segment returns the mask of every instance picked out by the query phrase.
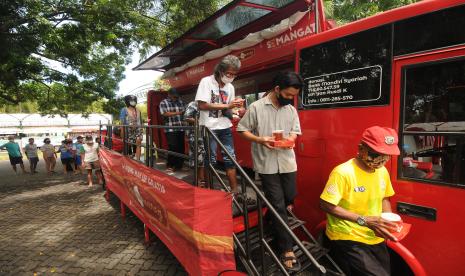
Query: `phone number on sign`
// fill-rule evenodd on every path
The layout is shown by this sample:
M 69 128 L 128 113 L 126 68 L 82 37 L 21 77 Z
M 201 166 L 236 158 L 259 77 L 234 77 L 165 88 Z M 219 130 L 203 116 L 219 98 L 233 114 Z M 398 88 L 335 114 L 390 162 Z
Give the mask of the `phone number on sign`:
M 321 98 L 320 97 L 319 102 L 332 102 L 343 101 L 352 100 L 353 98 L 353 96 L 351 95 L 347 95 L 343 96 L 339 96 L 329 97 Z

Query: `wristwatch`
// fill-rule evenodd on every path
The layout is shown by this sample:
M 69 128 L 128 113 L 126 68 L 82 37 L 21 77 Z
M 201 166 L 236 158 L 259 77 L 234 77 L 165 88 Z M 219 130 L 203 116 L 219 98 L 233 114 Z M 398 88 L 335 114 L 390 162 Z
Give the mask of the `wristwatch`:
M 359 216 L 356 220 L 359 225 L 362 226 L 366 226 L 366 221 L 365 217 L 361 216 Z

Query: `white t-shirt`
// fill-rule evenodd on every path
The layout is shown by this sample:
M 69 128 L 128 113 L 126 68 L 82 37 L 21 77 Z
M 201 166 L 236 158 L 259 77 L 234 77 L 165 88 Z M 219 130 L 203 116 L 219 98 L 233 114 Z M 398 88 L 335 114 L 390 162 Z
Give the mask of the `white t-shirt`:
M 83 144 L 83 149 L 85 154 L 84 158 L 84 162 L 94 162 L 98 160 L 98 149 L 99 147 L 97 143 L 93 143 L 92 146 L 86 145 L 88 144 Z
M 230 83 L 226 85 L 220 89 L 218 83 L 215 79 L 214 75 L 203 77 L 198 86 L 197 93 L 195 99 L 197 101 L 202 101 L 208 103 L 220 103 L 229 104 L 235 97 L 235 93 L 234 86 Z M 214 130 L 219 129 L 226 129 L 231 127 L 232 125 L 231 121 L 226 117 L 224 117 L 221 110 L 201 110 L 200 113 L 199 123 L 209 128 Z
M 26 156 L 29 158 L 36 158 L 38 157 L 37 150 L 37 145 L 35 144 L 26 144 L 25 149 Z

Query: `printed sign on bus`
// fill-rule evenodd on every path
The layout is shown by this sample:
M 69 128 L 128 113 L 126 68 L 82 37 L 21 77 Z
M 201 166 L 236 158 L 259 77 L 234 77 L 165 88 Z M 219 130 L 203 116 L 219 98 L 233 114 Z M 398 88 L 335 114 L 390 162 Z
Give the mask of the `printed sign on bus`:
M 360 68 L 333 73 L 310 77 L 305 79 L 305 89 L 303 90 L 302 105 L 306 107 L 312 106 L 335 105 L 351 103 L 358 103 L 375 101 L 381 98 L 382 68 L 379 64 L 378 65 Z

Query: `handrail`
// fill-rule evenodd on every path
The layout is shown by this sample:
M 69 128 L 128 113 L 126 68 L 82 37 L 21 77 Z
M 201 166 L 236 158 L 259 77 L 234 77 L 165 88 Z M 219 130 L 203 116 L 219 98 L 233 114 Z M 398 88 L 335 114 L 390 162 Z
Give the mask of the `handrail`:
M 165 153 L 185 159 L 189 159 L 188 155 L 182 154 L 152 146 L 152 129 L 175 129 L 194 130 L 195 139 L 194 170 L 194 185 L 198 186 L 198 177 L 197 173 L 198 163 L 198 137 L 203 136 L 207 154 L 204 158 L 209 160 L 211 155 L 210 142 L 211 138 L 218 144 L 220 149 L 227 155 L 241 176 L 241 184 L 243 200 L 242 206 L 234 196 L 233 203 L 243 216 L 245 227 L 245 247 L 243 246 L 235 233 L 233 233 L 233 239 L 239 252 L 245 259 L 250 268 L 255 274 L 259 275 L 257 268 L 252 262 L 249 227 L 247 197 L 245 196 L 248 186 L 254 191 L 257 196 L 258 215 L 259 225 L 259 239 L 261 247 L 262 275 L 265 271 L 264 261 L 265 255 L 265 250 L 270 254 L 281 270 L 286 275 L 290 275 L 287 271 L 264 237 L 262 208 L 266 207 L 269 213 L 276 218 L 278 222 L 290 236 L 294 242 L 302 251 L 305 255 L 322 273 L 326 273 L 326 268 L 318 263 L 317 261 L 274 208 L 254 182 L 229 152 L 224 145 L 210 128 L 202 127 L 202 131 L 199 130 L 198 117 L 197 115 L 193 126 L 178 126 L 144 125 L 138 126 L 107 124 L 107 135 L 102 135 L 102 126 L 100 123 L 99 134 L 99 142 L 104 136 L 108 142 L 109 149 L 112 149 L 113 139 L 120 139 L 113 137 L 113 126 L 121 127 L 125 130 L 121 139 L 123 142 L 123 154 L 128 156 L 128 145 L 136 145 L 145 148 L 145 165 L 153 167 L 153 152 L 158 152 Z M 134 128 L 144 128 L 146 137 L 145 144 L 130 143 L 127 136 L 129 127 Z M 225 190 L 231 192 L 230 188 L 226 184 L 214 167 L 211 162 L 206 162 L 209 168 L 208 173 L 209 188 L 212 188 L 212 173 Z
M 174 156 L 186 160 L 190 160 L 188 155 L 160 148 L 153 144 L 152 129 L 170 129 L 191 130 L 195 130 L 197 126 L 176 126 L 154 125 L 140 125 L 136 126 L 132 125 L 116 124 L 106 124 L 104 125 L 100 124 L 99 127 L 99 141 L 101 141 L 103 137 L 107 145 L 103 145 L 113 150 L 113 140 L 118 140 L 123 142 L 123 150 L 122 154 L 126 156 L 128 155 L 129 146 L 137 146 L 145 149 L 145 165 L 153 168 L 153 160 L 154 154 L 159 152 L 165 154 Z M 145 144 L 142 140 L 140 143 L 136 143 L 128 141 L 128 128 L 139 129 L 144 129 L 145 139 Z M 119 138 L 113 136 L 113 127 L 120 127 L 123 131 L 123 137 Z M 195 168 L 194 183 L 197 187 L 198 183 L 197 168 L 196 170 Z M 102 135 L 102 126 L 106 126 L 107 135 Z M 195 167 L 199 166 L 195 160 Z M 140 160 L 134 160 L 140 162 Z
M 284 228 L 291 237 L 296 244 L 303 252 L 306 256 L 322 273 L 326 273 L 326 268 L 318 263 L 318 262 L 306 248 L 297 236 L 293 232 L 283 219 L 282 219 L 274 208 L 264 195 L 247 174 L 228 151 L 215 134 L 209 128 L 205 128 L 208 135 L 214 139 L 223 151 L 230 159 L 236 168 L 240 173 L 242 178 L 246 180 L 249 185 L 254 191 L 256 194 L 258 199 L 264 203 L 268 210 L 278 221 Z M 266 241 L 261 236 L 261 241 L 267 250 L 273 257 L 275 261 L 278 260 L 277 264 L 278 263 L 282 271 L 285 275 L 289 275 L 275 254 L 271 250 Z M 246 249 L 248 246 L 248 235 L 246 232 Z M 247 211 L 247 203 L 245 199 L 244 201 L 245 209 Z M 248 222 L 246 219 L 246 229 L 248 229 Z M 246 252 L 246 256 L 249 257 L 249 252 Z M 261 208 L 257 211 L 261 214 Z M 260 228 L 263 228 L 263 225 L 260 225 Z M 246 192 L 242 189 L 242 193 Z

